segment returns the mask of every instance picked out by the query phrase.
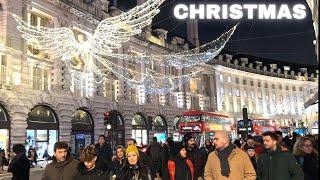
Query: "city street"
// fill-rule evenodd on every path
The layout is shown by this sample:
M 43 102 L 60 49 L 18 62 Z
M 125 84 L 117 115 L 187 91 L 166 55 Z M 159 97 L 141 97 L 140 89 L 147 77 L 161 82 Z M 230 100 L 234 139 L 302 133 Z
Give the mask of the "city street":
M 43 172 L 44 171 L 38 171 L 34 172 L 31 172 L 30 175 L 30 180 L 40 180 L 42 176 Z M 11 174 L 9 174 L 2 176 L 0 174 L 0 180 L 11 180 L 11 176 L 12 178 Z

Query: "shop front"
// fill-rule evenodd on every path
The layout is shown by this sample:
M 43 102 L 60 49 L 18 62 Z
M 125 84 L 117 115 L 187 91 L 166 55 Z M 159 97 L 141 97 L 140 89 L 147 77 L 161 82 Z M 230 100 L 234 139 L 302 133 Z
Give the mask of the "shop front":
M 145 118 L 140 114 L 135 114 L 132 120 L 132 138 L 136 140 L 138 146 L 147 145 L 148 143 L 148 135 L 147 124 Z
M 84 109 L 77 109 L 73 115 L 71 122 L 72 123 L 71 140 L 70 145 L 71 143 L 71 153 L 76 157 L 78 156 L 81 149 L 94 143 L 94 127 L 92 117 L 89 112 Z
M 153 136 L 156 137 L 157 137 L 159 143 L 160 141 L 162 142 L 166 142 L 167 136 L 167 125 L 165 120 L 161 115 L 160 117 L 159 115 L 155 117 L 152 122 L 152 129 L 154 133 Z
M 58 135 L 59 125 L 57 117 L 55 113 L 49 106 L 43 105 L 38 105 L 31 109 L 31 110 L 28 114 L 27 123 L 28 125 L 26 133 L 26 146 L 27 150 L 31 147 L 35 148 L 37 150 L 38 158 L 42 158 L 45 150 L 47 149 L 50 156 L 54 155 L 53 154 L 53 149 L 54 145 L 58 140 Z
M 9 134 L 10 124 L 9 117 L 7 113 L 7 112 L 4 107 L 0 104 L 0 149 L 2 149 L 8 152 L 9 146 Z

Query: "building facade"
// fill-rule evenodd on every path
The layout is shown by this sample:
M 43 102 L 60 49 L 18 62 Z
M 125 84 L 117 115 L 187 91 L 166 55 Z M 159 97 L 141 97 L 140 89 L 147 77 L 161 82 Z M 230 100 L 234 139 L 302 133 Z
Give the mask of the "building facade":
M 30 45 L 23 40 L 11 13 L 18 15 L 31 25 L 53 28 L 68 27 L 72 29 L 78 41 L 85 40 L 102 19 L 120 14 L 120 10 L 113 6 L 109 6 L 109 0 L 95 1 L 69 0 L 42 0 L 18 1 L 0 0 L 0 147 L 7 149 L 15 143 L 24 143 L 28 146 L 38 146 L 39 156 L 47 147 L 52 155 L 52 146 L 58 140 L 70 143 L 74 154 L 82 147 L 96 142 L 100 134 L 105 134 L 116 144 L 124 144 L 126 139 L 135 138 L 139 145 L 148 143 L 153 136 L 158 136 L 163 142 L 163 137 L 171 136 L 176 130 L 175 126 L 182 112 L 190 109 L 222 112 L 238 120 L 241 116 L 241 108 L 247 105 L 251 116 L 262 116 L 267 115 L 281 117 L 285 123 L 293 118 L 298 120 L 303 109 L 299 104 L 312 94 L 312 89 L 317 85 L 314 81 L 318 78 L 316 74 L 306 73 L 306 71 L 295 73 L 287 69 L 274 72 L 255 67 L 241 60 L 234 60 L 220 56 L 214 61 L 218 64 L 205 66 L 209 69 L 205 73 L 196 75 L 189 82 L 178 87 L 176 91 L 168 94 L 150 95 L 143 90 L 130 88 L 125 81 L 117 78 L 110 73 L 104 81 L 98 83 L 92 73 L 87 71 L 87 67 L 82 59 L 87 57 L 72 56 L 72 63 L 67 64 L 59 59 L 54 59 L 47 53 L 40 51 L 37 47 L 37 41 Z M 152 54 L 162 54 L 187 50 L 189 46 L 186 40 L 169 34 L 164 29 L 153 29 L 149 26 L 139 35 L 132 38 L 118 49 L 118 53 L 133 54 L 143 53 Z M 163 74 L 178 75 L 185 74 L 185 70 L 180 68 L 165 68 L 153 63 L 151 69 Z M 133 71 L 141 71 L 145 65 L 126 61 L 119 59 L 114 59 L 115 64 Z M 112 126 L 109 130 L 104 123 L 104 115 L 106 111 L 113 120 Z M 190 21 L 188 31 L 196 33 L 199 31 L 191 29 L 198 27 Z M 189 39 L 196 45 L 198 41 L 197 35 Z M 254 86 L 241 84 L 245 82 L 251 84 L 252 80 Z M 111 3 L 116 4 L 116 0 Z
M 281 66 L 275 63 L 270 63 L 249 59 L 241 56 L 235 57 L 233 55 L 225 54 L 217 56 L 208 68 L 213 72 L 212 77 L 214 81 L 209 82 L 214 89 L 211 99 L 215 101 L 214 103 L 215 111 L 226 114 L 237 120 L 243 119 L 242 108 L 247 108 L 249 118 L 254 119 L 269 119 L 274 121 L 273 123 L 278 126 L 287 126 L 296 127 L 307 126 L 310 122 L 310 117 L 309 119 L 304 115 L 305 111 L 304 102 L 317 93 L 318 85 L 318 72 L 315 67 L 309 69 L 302 67 L 292 66 Z
M 87 71 L 82 57 L 76 55 L 72 57 L 72 66 L 58 59 L 54 59 L 48 54 L 37 49 L 37 41 L 30 45 L 23 40 L 11 13 L 18 15 L 30 25 L 47 27 L 51 28 L 66 27 L 72 28 L 77 40 L 86 40 L 88 34 L 93 32 L 97 25 L 102 19 L 122 13 L 119 9 L 109 6 L 109 1 L 53 0 L 11 1 L 7 0 L 0 0 L 1 7 L 0 12 L 0 35 L 1 39 L 0 56 L 1 67 L 0 76 L 0 145 L 6 149 L 16 143 L 25 143 L 29 146 L 38 146 L 40 155 L 47 148 L 52 149 L 53 144 L 58 140 L 70 143 L 74 154 L 81 147 L 95 142 L 100 134 L 106 134 L 109 138 L 114 139 L 113 143 L 124 144 L 126 139 L 133 138 L 137 139 L 139 145 L 148 143 L 153 136 L 168 137 L 174 132 L 174 119 L 189 107 L 191 107 L 191 101 L 186 92 L 190 84 L 188 83 L 178 88 L 177 92 L 169 94 L 150 95 L 143 91 L 131 88 L 122 80 L 109 73 L 104 82 L 97 82 L 92 73 Z M 174 51 L 188 50 L 188 43 L 183 39 L 175 36 L 168 38 L 167 31 L 160 29 L 151 30 L 151 27 L 146 27 L 142 34 L 134 37 L 118 49 L 118 53 L 132 54 L 136 53 L 163 54 Z M 159 73 L 180 75 L 184 73 L 182 69 L 160 67 L 153 63 L 151 68 Z M 141 71 L 144 65 L 116 59 L 117 65 L 136 71 Z M 113 119 L 112 129 L 107 129 L 104 123 L 104 115 L 107 111 Z

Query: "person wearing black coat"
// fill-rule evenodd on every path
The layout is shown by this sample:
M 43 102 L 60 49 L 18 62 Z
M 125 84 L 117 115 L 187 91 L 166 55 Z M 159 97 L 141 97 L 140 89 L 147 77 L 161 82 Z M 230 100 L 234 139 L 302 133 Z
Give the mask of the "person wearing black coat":
M 258 157 L 257 166 L 257 180 L 304 180 L 304 174 L 302 170 L 298 164 L 294 156 L 290 153 L 282 150 L 282 149 L 278 144 L 277 140 L 278 138 L 276 134 L 272 132 L 264 132 L 263 135 L 264 145 L 267 150 Z
M 30 168 L 30 164 L 28 159 L 26 155 L 26 150 L 24 145 L 20 144 L 15 144 L 13 147 L 13 151 L 16 155 L 15 156 L 10 163 L 8 168 L 8 172 L 12 172 L 12 180 L 29 180 Z
M 194 167 L 194 173 L 195 179 L 201 178 L 204 179 L 204 169 L 206 164 L 207 158 L 206 152 L 198 148 L 196 144 L 195 138 L 191 136 L 188 135 L 184 137 L 184 142 L 186 146 L 187 156 L 192 162 Z
M 80 158 L 82 162 L 79 164 L 78 168 L 78 172 L 76 176 L 75 175 L 75 180 L 104 180 L 108 179 L 109 171 L 108 172 L 108 167 L 102 160 L 101 161 L 97 155 L 97 152 L 94 146 L 87 146 L 81 153 Z
M 98 154 L 98 156 L 103 162 L 107 164 L 111 162 L 113 152 L 112 154 L 112 152 L 111 145 L 107 143 L 106 142 L 106 137 L 104 135 L 100 135 L 98 141 L 98 142 L 95 146 L 96 150 Z
M 319 174 L 318 167 L 319 167 L 318 162 L 318 153 L 313 146 L 313 142 L 311 138 L 307 137 L 301 137 L 296 140 L 296 142 L 293 148 L 293 154 L 294 154 L 296 158 L 298 163 L 302 169 L 304 173 L 304 180 L 316 180 L 319 178 Z
M 166 164 L 165 168 L 163 171 L 163 179 L 166 180 L 194 180 L 194 168 L 192 162 L 187 157 L 186 147 L 180 143 L 175 143 L 173 148 L 176 151 L 172 152 L 176 155 L 171 156 L 167 163 Z
M 110 180 L 112 176 L 116 176 L 116 177 L 120 176 L 121 169 L 123 168 L 126 162 L 125 155 L 125 149 L 122 145 L 118 145 L 116 148 L 116 156 L 114 156 L 112 160 L 112 164 L 110 174 Z
M 149 168 L 144 164 L 140 163 L 139 156 L 139 151 L 136 146 L 133 146 L 131 145 L 127 147 L 126 152 L 126 161 L 125 165 L 122 169 L 120 173 L 120 176 L 116 177 L 116 180 L 152 180 Z

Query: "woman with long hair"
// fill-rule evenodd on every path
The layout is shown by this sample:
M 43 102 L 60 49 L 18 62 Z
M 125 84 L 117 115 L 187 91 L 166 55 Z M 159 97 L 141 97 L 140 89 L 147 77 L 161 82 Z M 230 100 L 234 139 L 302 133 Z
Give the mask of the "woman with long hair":
M 126 162 L 125 153 L 125 149 L 122 145 L 118 145 L 116 148 L 116 154 L 112 159 L 112 167 L 110 172 L 110 176 L 111 178 L 109 179 L 112 179 L 112 177 L 118 177 L 120 174 L 121 169 L 123 168 Z
M 296 141 L 293 148 L 293 153 L 295 156 L 299 165 L 300 165 L 304 173 L 304 180 L 317 180 L 319 177 L 319 171 L 317 171 L 318 167 L 318 154 L 317 150 L 313 147 L 313 143 L 314 143 L 312 139 L 308 137 L 301 137 L 296 140 Z

